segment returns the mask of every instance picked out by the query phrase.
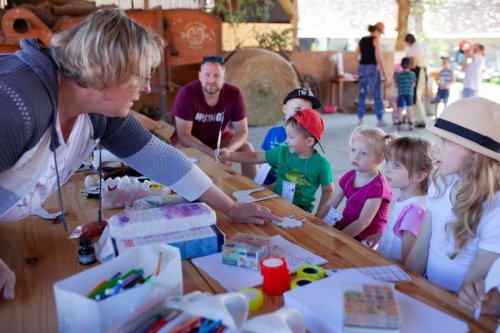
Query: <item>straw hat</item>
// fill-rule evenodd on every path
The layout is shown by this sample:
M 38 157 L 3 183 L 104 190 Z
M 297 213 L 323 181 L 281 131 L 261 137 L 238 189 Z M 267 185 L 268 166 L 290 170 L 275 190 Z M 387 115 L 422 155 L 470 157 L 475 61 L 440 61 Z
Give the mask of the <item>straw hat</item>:
M 427 129 L 433 133 L 465 147 L 471 150 L 487 156 L 500 162 L 500 105 L 487 99 L 479 97 L 473 97 L 457 101 L 447 107 L 436 121 L 427 125 Z

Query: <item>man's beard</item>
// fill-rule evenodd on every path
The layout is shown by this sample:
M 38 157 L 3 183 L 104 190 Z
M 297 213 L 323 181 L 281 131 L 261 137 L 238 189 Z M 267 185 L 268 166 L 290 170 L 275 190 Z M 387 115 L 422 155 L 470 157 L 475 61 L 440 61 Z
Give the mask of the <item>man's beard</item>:
M 222 89 L 216 86 L 209 86 L 207 85 L 202 87 L 204 92 L 207 94 L 212 95 L 214 95 L 220 92 L 221 90 Z

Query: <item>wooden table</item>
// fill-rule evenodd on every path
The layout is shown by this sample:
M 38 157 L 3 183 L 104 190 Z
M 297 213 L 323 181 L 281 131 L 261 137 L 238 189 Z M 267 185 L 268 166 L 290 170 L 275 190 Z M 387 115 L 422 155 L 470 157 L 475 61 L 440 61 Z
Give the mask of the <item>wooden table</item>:
M 358 81 L 353 79 L 347 79 L 344 77 L 335 77 L 330 80 L 330 98 L 331 96 L 330 103 L 332 105 L 338 105 L 338 112 L 345 112 L 347 108 L 344 108 L 343 100 L 344 96 L 344 84 L 353 83 L 357 84 Z M 334 96 L 336 97 L 334 101 Z
M 0 300 L 0 332 L 57 332 L 58 327 L 54 293 L 52 287 L 55 282 L 97 265 L 83 266 L 79 264 L 78 259 L 79 241 L 67 239 L 69 235 L 77 225 L 97 219 L 97 209 L 98 201 L 94 199 L 87 199 L 86 194 L 82 193 L 84 187 L 83 180 L 87 173 L 76 173 L 63 188 L 63 199 L 69 231 L 65 232 L 61 223 L 56 223 L 36 217 L 29 217 L 17 222 L 9 224 L 0 224 L 0 258 L 7 262 L 16 275 L 15 301 Z M 213 289 L 199 273 L 189 260 L 182 261 L 184 293 L 199 290 L 214 293 Z M 59 211 L 59 206 L 54 194 L 43 206 L 50 212 Z M 103 214 L 106 219 L 121 210 L 104 210 Z M 93 240 L 97 241 L 98 237 Z
M 16 273 L 16 297 L 14 301 L 0 300 L 0 332 L 57 332 L 57 317 L 52 284 L 90 267 L 78 264 L 78 241 L 66 238 L 70 232 L 79 224 L 96 219 L 97 200 L 86 198 L 82 192 L 85 173 L 76 173 L 63 188 L 64 202 L 69 231 L 65 232 L 61 224 L 55 224 L 37 217 L 30 217 L 18 222 L 9 224 L 0 224 L 0 258 L 4 259 Z M 280 234 L 285 238 L 327 259 L 329 267 L 340 268 L 393 264 L 394 262 L 365 247 L 358 242 L 325 224 L 299 208 L 280 198 L 260 202 L 279 216 L 288 216 L 292 214 L 299 218 L 307 218 L 308 222 L 300 229 L 285 230 L 268 223 L 263 226 L 239 224 L 229 220 L 225 215 L 217 212 L 218 225 L 228 238 L 239 232 L 244 232 L 272 236 Z M 457 304 L 455 295 L 434 286 L 419 276 L 409 273 L 412 278 L 411 282 L 397 283 L 396 288 L 405 293 L 467 322 L 472 332 L 493 332 L 497 324 L 496 320 L 488 316 L 482 316 L 480 322 L 475 322 L 470 313 Z M 185 149 L 187 155 L 200 158 L 198 165 L 228 194 L 234 191 L 256 188 L 256 184 L 232 170 L 215 163 L 210 157 L 193 149 Z M 227 292 L 223 287 L 186 259 L 183 263 L 184 293 L 196 290 L 219 293 Z M 271 312 L 283 305 L 283 297 L 266 297 L 264 309 L 259 313 Z M 56 196 L 52 196 L 44 206 L 50 212 L 59 210 Z M 119 210 L 103 211 L 106 218 Z M 267 190 L 257 194 L 264 196 L 270 194 Z
M 235 223 L 222 214 L 217 213 L 217 224 L 228 239 L 238 232 L 254 233 L 268 236 L 281 235 L 286 239 L 327 259 L 329 268 L 345 268 L 395 264 L 395 262 L 368 248 L 352 238 L 333 228 L 296 206 L 290 204 L 282 198 L 277 198 L 258 202 L 264 206 L 270 208 L 275 215 L 282 216 L 295 215 L 298 219 L 307 218 L 308 222 L 302 228 L 294 229 L 283 229 L 268 222 L 263 226 L 240 224 Z M 475 322 L 470 312 L 458 305 L 455 294 L 436 287 L 420 276 L 407 271 L 412 280 L 408 282 L 400 282 L 396 284 L 396 289 L 406 294 L 468 323 L 471 332 L 493 332 L 498 324 L 497 320 L 492 316 L 482 316 L 479 322 Z M 254 182 L 238 174 L 233 170 L 217 164 L 208 156 L 194 149 L 183 150 L 187 155 L 200 158 L 198 164 L 213 180 L 228 195 L 237 190 L 244 190 L 259 187 Z M 265 296 L 265 305 L 263 310 L 257 314 L 270 312 L 275 310 L 284 304 L 283 297 L 271 297 Z M 199 270 L 200 275 L 204 276 L 212 288 L 218 293 L 226 292 L 225 288 L 203 271 Z M 252 195 L 262 197 L 273 194 L 269 191 L 263 191 Z

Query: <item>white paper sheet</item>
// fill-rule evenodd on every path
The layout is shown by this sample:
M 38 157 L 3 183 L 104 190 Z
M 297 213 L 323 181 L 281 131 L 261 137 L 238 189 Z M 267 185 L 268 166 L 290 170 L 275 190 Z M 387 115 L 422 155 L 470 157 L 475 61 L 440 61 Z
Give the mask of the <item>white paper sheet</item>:
M 352 268 L 379 281 L 392 282 L 409 281 L 412 279 L 397 265 L 388 265 L 384 266 L 375 266 Z M 333 269 L 331 270 L 325 270 L 325 273 L 329 276 L 338 272 L 345 270 L 346 269 Z
M 263 281 L 260 272 L 228 265 L 222 263 L 222 252 L 217 254 L 196 258 L 192 260 L 194 264 L 203 270 L 216 280 L 223 286 L 230 291 L 261 285 Z M 312 264 L 321 265 L 327 263 L 327 260 L 312 253 L 288 241 L 281 236 L 277 235 L 272 237 L 273 243 L 271 255 L 277 255 L 285 258 L 287 263 L 288 268 L 292 273 L 296 272 L 297 268 L 305 264 Z
M 347 269 L 332 275 L 332 276 L 284 293 L 285 306 L 300 309 L 306 321 L 306 327 L 310 332 L 321 333 L 342 332 L 343 324 L 343 300 L 341 287 L 343 282 L 383 284 L 361 273 L 355 269 Z M 402 293 L 396 290 L 395 294 L 400 308 L 402 323 L 400 333 L 436 333 L 449 332 L 460 333 L 469 331 L 466 323 Z

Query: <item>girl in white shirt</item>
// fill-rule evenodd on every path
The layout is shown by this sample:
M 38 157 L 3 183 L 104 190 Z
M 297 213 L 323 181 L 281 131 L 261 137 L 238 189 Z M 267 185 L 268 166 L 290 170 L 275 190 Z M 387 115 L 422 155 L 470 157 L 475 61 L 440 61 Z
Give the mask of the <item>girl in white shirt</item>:
M 432 158 L 430 152 L 431 148 L 430 141 L 417 137 L 401 137 L 390 142 L 386 148 L 385 153 L 386 162 L 385 167 L 385 177 L 390 187 L 400 189 L 400 195 L 390 209 L 387 225 L 382 235 L 381 241 L 377 250 L 386 256 L 403 264 L 415 241 L 425 214 L 425 200 L 430 181 L 430 176 L 433 166 Z
M 455 102 L 443 111 L 441 117 L 437 119 L 435 124 L 428 126 L 429 130 L 437 135 L 437 143 L 433 146 L 432 153 L 437 169 L 428 193 L 426 204 L 427 210 L 420 232 L 406 262 L 407 267 L 420 274 L 425 274 L 431 282 L 443 288 L 456 292 L 465 284 L 485 277 L 491 265 L 500 255 L 500 132 L 497 127 L 500 122 L 500 105 L 481 97 L 474 97 Z

